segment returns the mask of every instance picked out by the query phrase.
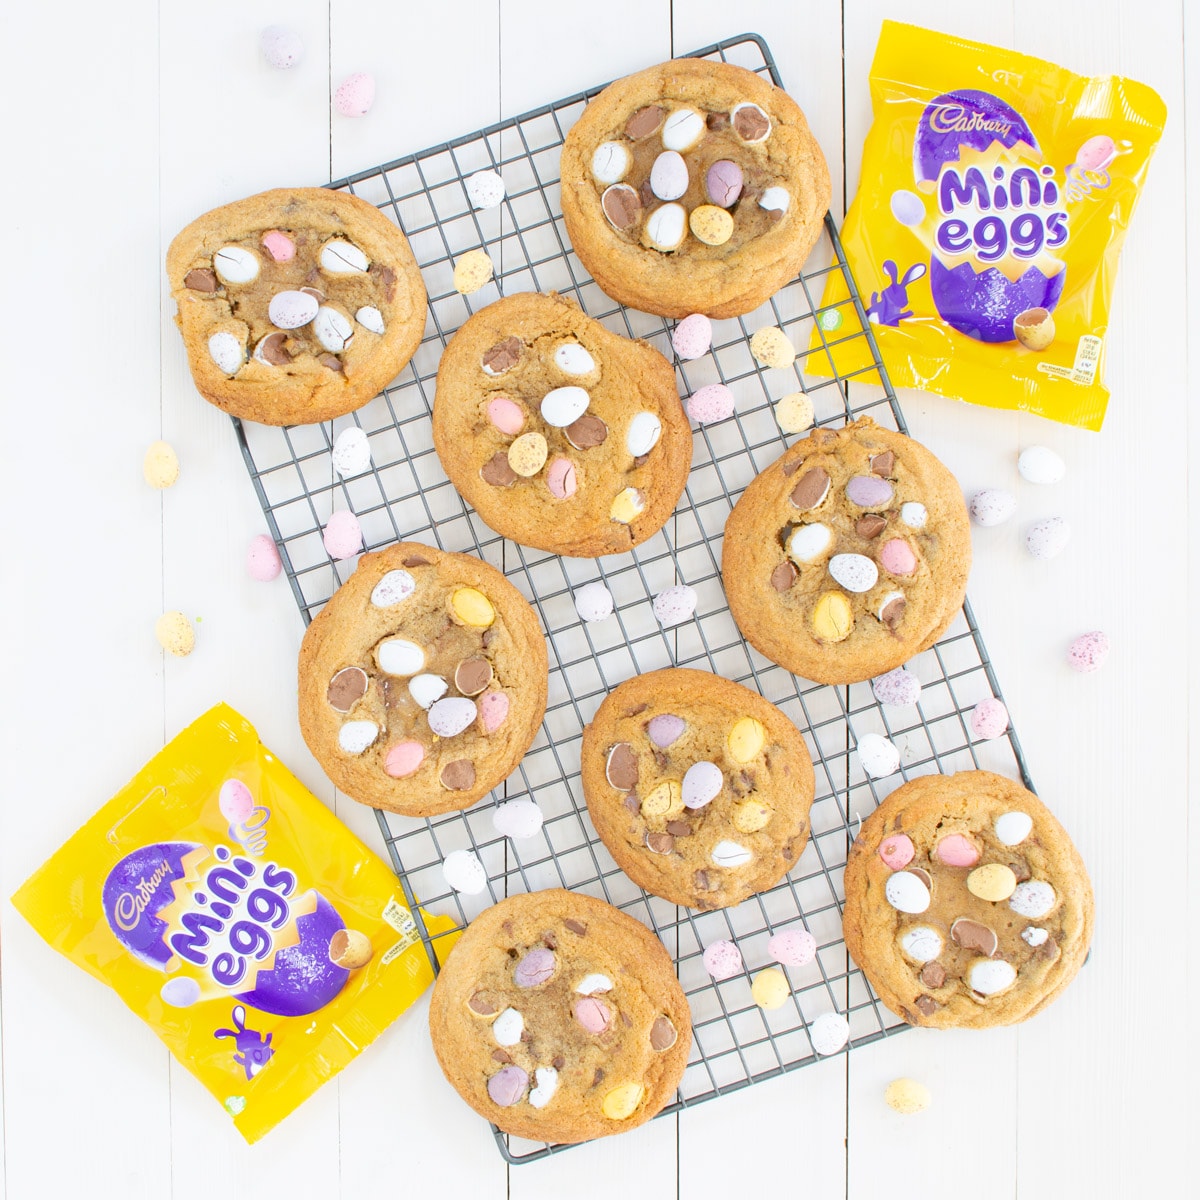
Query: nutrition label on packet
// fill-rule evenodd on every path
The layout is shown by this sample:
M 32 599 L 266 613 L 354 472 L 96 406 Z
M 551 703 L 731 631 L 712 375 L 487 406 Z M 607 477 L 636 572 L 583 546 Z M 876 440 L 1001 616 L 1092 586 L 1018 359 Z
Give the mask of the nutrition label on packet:
M 385 966 L 419 940 L 416 924 L 409 909 L 402 905 L 393 896 L 381 914 L 384 921 L 403 936 L 382 956 L 382 962 Z
M 1079 339 L 1073 367 L 1069 368 L 1055 364 L 1039 363 L 1037 370 L 1079 384 L 1089 385 L 1094 382 L 1098 370 L 1103 339 L 1095 335 L 1084 335 Z

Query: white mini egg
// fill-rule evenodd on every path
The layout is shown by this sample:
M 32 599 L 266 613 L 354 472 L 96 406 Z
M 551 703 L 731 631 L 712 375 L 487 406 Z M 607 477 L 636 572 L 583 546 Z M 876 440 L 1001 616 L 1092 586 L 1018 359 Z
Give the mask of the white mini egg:
M 1012 493 L 1002 489 L 986 489 L 975 494 L 970 503 L 970 515 L 979 526 L 989 527 L 1001 524 L 1009 519 L 1015 513 L 1017 505 L 1016 497 Z
M 494 827 L 499 834 L 514 839 L 523 839 L 535 836 L 542 828 L 544 821 L 542 810 L 534 800 L 528 797 L 504 801 L 494 809 L 492 818 Z
M 219 278 L 227 284 L 243 284 L 251 282 L 258 276 L 260 268 L 258 257 L 252 252 L 240 246 L 230 245 L 221 248 L 213 255 L 213 267 Z
M 1012 985 L 1016 978 L 1016 971 L 1010 963 L 997 959 L 982 959 L 976 961 L 969 971 L 968 982 L 973 991 L 985 996 L 996 994 L 1005 990 Z
M 634 415 L 627 430 L 626 441 L 628 452 L 636 458 L 649 453 L 658 442 L 661 435 L 661 422 L 658 416 L 650 412 L 643 411 Z
M 931 902 L 931 895 L 923 880 L 916 875 L 906 871 L 898 871 L 889 876 L 885 885 L 885 896 L 889 904 L 898 911 L 917 915 L 927 910 Z
M 367 470 L 371 464 L 371 453 L 368 437 L 364 430 L 357 426 L 349 426 L 341 431 L 336 437 L 331 453 L 332 464 L 342 478 L 357 476 Z
M 375 742 L 379 734 L 379 727 L 374 722 L 365 720 L 356 720 L 343 723 L 339 730 L 338 740 L 340 748 L 348 754 L 357 755 L 362 753 Z
M 857 740 L 857 748 L 864 771 L 872 778 L 883 778 L 895 773 L 900 764 L 900 753 L 896 746 L 889 740 L 880 734 L 865 734 Z
M 442 676 L 430 673 L 423 673 L 412 676 L 408 685 L 409 692 L 413 700 L 423 709 L 427 710 L 448 691 L 448 683 Z
M 620 143 L 611 141 L 602 143 L 597 147 L 593 154 L 591 167 L 593 175 L 598 182 L 607 185 L 618 183 L 623 179 L 632 163 L 632 156 L 627 147 Z
M 1035 948 L 1040 946 L 1046 942 L 1049 936 L 1046 930 L 1033 926 L 1029 926 L 1022 931 L 1021 936 L 1026 943 Z
M 1017 885 L 1009 900 L 1009 906 L 1016 913 L 1029 919 L 1041 919 L 1051 912 L 1057 901 L 1056 893 L 1049 883 L 1039 880 L 1030 880 Z
M 923 529 L 927 521 L 927 510 L 924 504 L 910 501 L 903 504 L 900 511 L 901 520 L 909 527 L 915 529 Z
M 839 1013 L 830 1012 L 821 1015 L 815 1019 L 809 1028 L 809 1037 L 814 1050 L 819 1054 L 826 1055 L 836 1053 L 844 1047 L 849 1039 L 849 1025 L 847 1019 Z
M 737 868 L 750 862 L 753 857 L 752 851 L 743 846 L 730 840 L 720 840 L 711 852 L 711 860 L 716 866 L 726 868 Z
M 590 397 L 586 390 L 577 386 L 565 386 L 553 389 L 544 396 L 541 405 L 541 415 L 548 424 L 556 428 L 564 428 L 570 425 L 586 412 L 590 402 Z
M 557 1090 L 558 1082 L 558 1071 L 552 1067 L 537 1067 L 535 1071 L 536 1086 L 529 1091 L 527 1098 L 529 1104 L 537 1110 L 547 1106 Z
M 676 110 L 668 115 L 662 127 L 662 143 L 665 149 L 675 151 L 685 151 L 697 143 L 705 134 L 707 128 L 706 117 L 695 110 L 686 108 Z
M 1021 477 L 1031 484 L 1046 485 L 1060 482 L 1066 474 L 1066 463 L 1056 452 L 1045 446 L 1031 446 L 1020 453 L 1018 460 L 1018 470 Z
M 832 546 L 834 539 L 833 533 L 829 526 L 818 522 L 799 526 L 795 529 L 788 542 L 788 554 L 795 561 L 801 564 L 807 564 L 815 562 Z
M 311 322 L 317 314 L 320 306 L 318 300 L 310 294 L 296 290 L 284 290 L 273 295 L 268 306 L 268 315 L 271 323 L 280 329 L 288 330 L 298 328 Z
M 564 342 L 557 347 L 554 356 L 555 362 L 559 369 L 568 374 L 575 375 L 585 375 L 595 370 L 596 365 L 592 356 L 583 346 L 576 342 Z
M 597 580 L 584 585 L 573 593 L 573 597 L 576 609 L 581 619 L 588 622 L 595 622 L 603 620 L 610 616 L 614 609 L 614 601 L 611 593 L 604 583 Z
M 650 184 L 653 194 L 660 199 L 666 201 L 679 200 L 687 190 L 689 182 L 687 166 L 680 154 L 672 150 L 666 150 L 658 155 L 652 167 L 650 175 Z
M 319 259 L 321 268 L 329 274 L 352 274 L 365 273 L 369 267 L 369 260 L 363 251 L 352 243 L 343 239 L 334 239 L 325 243 L 320 252 Z
M 241 343 L 235 335 L 228 331 L 218 331 L 210 336 L 208 343 L 209 354 L 216 366 L 226 375 L 234 375 L 245 362 L 245 351 Z
M 901 938 L 901 949 L 912 960 L 923 963 L 933 961 L 940 956 L 943 946 L 943 939 L 937 931 L 927 926 L 916 926 L 906 931 Z
M 332 353 L 339 353 L 348 348 L 353 339 L 353 327 L 348 318 L 338 310 L 329 306 L 321 306 L 312 320 L 312 331 L 324 349 Z
M 501 1012 L 492 1023 L 492 1033 L 498 1045 L 503 1046 L 512 1046 L 519 1043 L 525 1024 L 522 1014 L 511 1006 Z
M 575 992 L 585 996 L 605 993 L 613 989 L 613 981 L 608 976 L 601 973 L 592 973 L 587 975 L 575 986 Z
M 656 617 L 663 626 L 673 626 L 688 620 L 692 617 L 696 609 L 698 598 L 694 589 L 687 585 L 678 585 L 666 589 L 655 596 L 653 602 L 653 610 Z
M 1000 815 L 995 821 L 994 826 L 997 838 L 1006 846 L 1014 846 L 1022 843 L 1032 830 L 1033 822 L 1029 814 L 1019 811 L 1011 811 Z
M 1026 540 L 1027 549 L 1033 557 L 1041 559 L 1050 559 L 1062 552 L 1070 538 L 1071 528 L 1067 521 L 1060 517 L 1052 517 L 1036 523 L 1029 530 Z
M 719 767 L 708 761 L 700 761 L 689 767 L 683 778 L 681 787 L 682 799 L 685 806 L 691 809 L 697 809 L 705 806 L 720 793 L 724 785 L 724 777 Z
M 646 223 L 646 236 L 654 248 L 666 252 L 677 249 L 686 238 L 688 217 L 686 209 L 678 203 L 666 203 L 654 210 L 650 215 Z
M 449 697 L 436 701 L 429 710 L 428 719 L 431 730 L 441 737 L 453 737 L 467 729 L 476 719 L 478 711 L 476 704 L 473 700 L 461 697 Z
M 446 882 L 452 889 L 461 893 L 473 895 L 483 891 L 487 885 L 487 875 L 482 864 L 474 852 L 467 850 L 454 850 L 443 859 L 442 870 Z
M 835 555 L 829 561 L 828 570 L 833 579 L 843 587 L 854 593 L 865 593 L 875 586 L 878 580 L 878 568 L 873 560 L 861 554 L 844 553 Z
M 380 310 L 373 306 L 362 306 L 356 311 L 355 318 L 358 323 L 368 330 L 378 335 L 383 335 L 385 331 L 385 324 Z
M 790 203 L 790 196 L 786 188 L 778 186 L 773 186 L 765 189 L 758 201 L 759 207 L 765 210 L 786 213 Z
M 299 62 L 303 54 L 303 44 L 301 38 L 295 31 L 279 25 L 273 25 L 265 28 L 260 36 L 260 48 L 267 63 L 277 69 L 289 69 Z
M 426 661 L 425 651 L 421 646 L 407 639 L 395 638 L 383 642 L 378 646 L 377 655 L 380 668 L 384 673 L 395 676 L 413 676 L 421 671 Z
M 497 172 L 490 170 L 480 170 L 467 177 L 466 184 L 467 196 L 475 209 L 488 209 L 498 206 L 503 200 L 506 194 L 506 188 L 502 178 Z
M 390 607 L 402 602 L 412 595 L 415 589 L 415 581 L 408 571 L 397 569 L 388 572 L 378 581 L 372 591 L 370 601 L 376 607 Z

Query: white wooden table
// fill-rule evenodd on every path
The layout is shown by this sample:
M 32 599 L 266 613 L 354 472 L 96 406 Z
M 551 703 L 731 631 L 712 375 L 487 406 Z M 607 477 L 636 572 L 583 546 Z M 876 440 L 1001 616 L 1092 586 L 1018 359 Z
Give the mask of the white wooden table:
M 1183 81 L 1200 70 L 1200 14 L 1189 0 L 1017 0 L 1005 6 L 893 0 L 798 1 L 614 0 L 589 5 L 513 0 L 369 3 L 364 0 L 219 0 L 199 5 L 122 0 L 105 5 L 6 5 L 3 13 L 8 179 L 5 212 L 3 511 L 6 525 L 0 919 L 3 935 L 3 1175 L 11 1198 L 379 1195 L 539 1198 L 771 1195 L 794 1187 L 813 1197 L 1114 1197 L 1188 1194 L 1196 1115 L 1196 1005 L 1188 986 L 1200 945 L 1200 911 L 1192 897 L 1200 839 L 1187 811 L 1200 767 L 1186 752 L 1200 706 L 1189 634 L 1200 555 L 1189 554 L 1188 522 L 1200 513 L 1187 462 L 1200 460 L 1200 425 L 1189 412 L 1188 350 L 1200 370 L 1200 322 L 1187 323 L 1188 282 L 1200 298 L 1200 157 L 1184 158 L 1186 122 L 1200 130 L 1200 102 Z M 1019 519 L 977 534 L 970 594 L 1041 793 L 1068 826 L 1089 865 L 1098 898 L 1091 965 L 1057 1004 L 1025 1027 L 978 1033 L 915 1031 L 547 1161 L 507 1169 L 485 1124 L 464 1107 L 436 1069 L 421 1003 L 258 1147 L 247 1148 L 222 1111 L 118 1000 L 44 945 L 7 902 L 11 891 L 167 739 L 219 698 L 249 715 L 268 744 L 370 845 L 382 849 L 373 813 L 334 793 L 297 732 L 294 673 L 302 627 L 284 579 L 264 587 L 245 575 L 245 545 L 264 525 L 227 418 L 198 398 L 187 372 L 161 265 L 170 237 L 199 211 L 273 185 L 317 183 L 403 154 L 748 28 L 762 33 L 830 159 L 837 216 L 855 189 L 868 118 L 867 71 L 885 14 L 1029 52 L 1087 73 L 1125 73 L 1157 88 L 1171 113 L 1124 255 L 1108 349 L 1109 417 L 1100 436 L 919 394 L 901 395 L 912 430 L 954 469 L 967 492 L 993 484 L 1019 493 Z M 1072 520 L 1075 538 L 1061 558 L 1035 564 L 1020 545 L 1028 521 L 1059 512 Z M 1066 483 L 1034 490 L 1016 477 L 1016 451 L 1034 442 L 1055 446 L 1070 464 Z M 152 635 L 156 616 L 171 607 L 203 617 L 196 653 L 165 661 Z M 375 73 L 379 99 L 362 121 L 330 116 L 331 86 L 356 69 Z M 292 72 L 273 72 L 258 56 L 258 31 L 280 20 L 303 34 L 307 56 Z M 1065 645 L 1092 627 L 1109 631 L 1114 651 L 1101 674 L 1079 677 L 1064 665 Z M 141 454 L 159 436 L 176 446 L 184 470 L 177 486 L 160 495 L 141 481 Z M 905 1119 L 883 1105 L 884 1084 L 902 1074 L 924 1080 L 935 1096 L 930 1112 Z

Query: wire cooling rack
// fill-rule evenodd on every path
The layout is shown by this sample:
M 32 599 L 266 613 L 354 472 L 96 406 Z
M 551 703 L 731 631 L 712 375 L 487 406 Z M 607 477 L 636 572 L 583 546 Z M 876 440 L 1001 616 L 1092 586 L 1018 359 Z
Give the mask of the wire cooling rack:
M 596 560 L 567 559 L 517 546 L 493 533 L 462 500 L 444 474 L 432 447 L 431 408 L 438 360 L 446 342 L 469 315 L 506 293 L 558 290 L 617 333 L 646 339 L 673 361 L 668 322 L 617 306 L 599 290 L 570 249 L 562 223 L 558 176 L 561 141 L 599 87 L 332 184 L 374 203 L 406 230 L 430 293 L 425 340 L 393 385 L 360 410 L 329 424 L 278 428 L 235 422 L 246 462 L 302 615 L 309 622 L 356 565 L 329 559 L 320 532 L 332 511 L 351 508 L 361 523 L 367 550 L 410 538 L 477 555 L 503 571 L 534 606 L 549 640 L 549 699 L 542 729 L 519 767 L 491 799 L 467 811 L 424 820 L 377 814 L 387 849 L 418 923 L 417 896 L 428 910 L 452 915 L 460 925 L 505 895 L 560 885 L 602 897 L 651 926 L 673 955 L 693 1013 L 694 1048 L 672 1112 L 816 1061 L 806 1029 L 822 1013 L 840 1011 L 850 1022 L 850 1046 L 861 1046 L 906 1027 L 879 1002 L 847 955 L 841 932 L 842 873 L 856 826 L 903 778 L 982 766 L 1030 781 L 1016 736 L 973 744 L 967 714 L 980 699 L 1001 693 L 968 605 L 939 643 L 908 664 L 924 686 L 917 706 L 880 707 L 868 683 L 838 688 L 805 682 L 764 659 L 742 639 L 726 604 L 719 571 L 724 523 L 741 490 L 789 444 L 776 423 L 772 402 L 800 389 L 813 401 L 817 424 L 836 427 L 864 413 L 890 428 L 906 429 L 831 218 L 806 270 L 763 307 L 740 319 L 715 322 L 712 352 L 675 368 L 682 396 L 708 383 L 725 382 L 737 396 L 735 417 L 695 430 L 693 466 L 680 504 L 662 531 L 631 552 Z M 582 730 L 610 689 L 633 675 L 672 665 L 698 667 L 745 684 L 775 703 L 803 730 L 817 771 L 810 840 L 797 866 L 780 884 L 734 908 L 701 914 L 645 894 L 616 866 L 586 817 L 578 766 Z M 861 372 L 818 379 L 795 369 L 763 371 L 748 353 L 749 335 L 764 325 L 779 325 L 798 347 L 808 346 L 814 327 L 825 351 L 843 341 L 865 338 L 875 365 Z M 813 933 L 819 948 L 811 964 L 788 969 L 791 1002 L 769 1013 L 752 1003 L 750 978 L 770 962 L 765 945 L 774 931 L 802 927 Z M 745 67 L 782 84 L 764 41 L 749 33 L 694 53 Z M 493 828 L 496 803 L 521 796 L 534 797 L 546 820 L 536 837 L 510 841 Z M 873 732 L 888 735 L 902 752 L 901 770 L 889 779 L 869 779 L 853 751 L 857 737 Z M 331 466 L 335 435 L 352 423 L 367 433 L 373 464 L 359 476 L 342 479 Z M 690 584 L 700 597 L 694 620 L 668 630 L 659 626 L 650 607 L 655 593 L 678 582 Z M 488 888 L 474 897 L 453 892 L 441 873 L 445 854 L 472 849 L 488 872 Z M 453 289 L 453 263 L 465 250 L 484 248 L 496 266 L 496 281 L 466 298 Z M 746 973 L 715 983 L 702 967 L 702 948 L 721 937 L 735 940 L 746 962 Z M 582 623 L 572 602 L 574 588 L 602 579 L 617 600 L 614 615 L 602 623 Z M 496 209 L 472 210 L 464 180 L 481 168 L 500 172 L 508 195 Z M 501 1152 L 510 1163 L 530 1161 L 561 1150 L 496 1133 Z M 819 299 L 830 271 L 844 274 L 850 299 L 824 308 Z M 422 924 L 420 932 L 436 968 L 435 945 Z

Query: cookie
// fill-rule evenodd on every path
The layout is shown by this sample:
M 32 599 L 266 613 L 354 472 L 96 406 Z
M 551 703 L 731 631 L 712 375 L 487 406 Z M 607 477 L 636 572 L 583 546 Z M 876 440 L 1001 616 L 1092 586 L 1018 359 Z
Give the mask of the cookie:
M 410 542 L 362 556 L 352 577 L 342 585 L 305 632 L 299 659 L 299 719 L 305 741 L 334 784 L 354 800 L 414 817 L 470 807 L 513 771 L 535 736 L 544 713 L 547 693 L 547 651 L 536 616 L 521 594 L 495 569 L 476 558 Z
M 575 252 L 603 290 L 622 304 L 672 318 L 699 313 L 728 318 L 752 311 L 796 276 L 821 233 L 830 197 L 829 169 L 800 109 L 787 94 L 744 68 L 705 60 L 679 58 L 614 82 L 592 101 L 566 136 L 561 157 L 562 204 L 566 228 Z
M 849 952 L 885 1004 L 910 1025 L 979 1028 L 1020 1022 L 1039 1011 L 1070 983 L 1087 956 L 1093 925 L 1093 893 L 1083 862 L 1062 826 L 1034 794 L 1002 776 L 983 771 L 963 771 L 952 776 L 927 775 L 898 787 L 865 821 L 852 846 L 845 872 L 844 936 Z
M 510 1134 L 551 1143 L 572 1143 L 622 1132 L 647 1122 L 669 1101 L 685 1071 L 691 1041 L 690 1010 L 667 951 L 646 927 L 603 901 L 557 888 L 509 897 L 481 913 L 458 939 L 436 981 L 430 1002 L 430 1027 L 435 1053 L 449 1082 L 472 1108 Z
M 940 638 L 962 607 L 971 559 L 969 517 L 955 477 L 924 446 L 865 417 L 839 430 L 819 429 L 797 443 L 751 482 L 733 509 L 724 531 L 722 574 L 732 614 L 745 638 L 766 657 L 805 679 L 836 684 L 866 680 L 896 668 Z
M 671 668 L 628 679 L 609 694 L 582 735 L 582 784 L 592 823 L 617 863 L 639 886 L 674 903 L 702 910 L 731 906 L 775 884 L 796 863 L 807 841 L 815 781 L 811 760 L 801 733 L 779 709 L 747 688 L 704 671 Z
M 392 381 L 418 348 L 426 319 L 426 292 L 408 241 L 400 228 L 371 205 L 350 194 L 319 188 L 286 188 L 265 192 L 208 212 L 183 229 L 172 242 L 167 255 L 167 272 L 194 382 L 205 399 L 234 416 L 271 425 L 323 422 L 361 407 Z
M 624 552 L 646 540 L 661 528 L 682 494 L 691 461 L 691 429 L 677 394 L 673 369 L 663 356 L 647 344 L 614 335 L 570 301 L 555 295 L 523 293 L 499 300 L 471 317 L 454 335 L 439 364 L 433 415 L 433 434 L 438 456 L 450 480 L 492 529 L 522 544 L 569 556 L 588 557 Z

